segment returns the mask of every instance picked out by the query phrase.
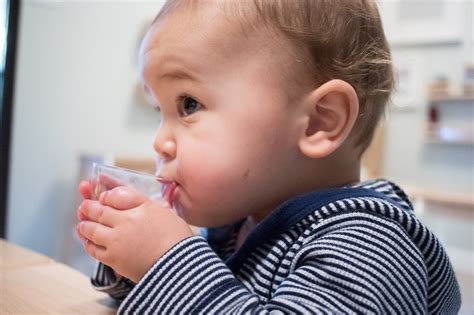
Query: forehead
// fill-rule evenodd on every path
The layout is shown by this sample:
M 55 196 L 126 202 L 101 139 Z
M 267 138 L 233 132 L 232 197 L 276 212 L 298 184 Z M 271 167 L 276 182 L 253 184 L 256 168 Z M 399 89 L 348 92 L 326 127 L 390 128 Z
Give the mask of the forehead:
M 147 34 L 142 44 L 141 55 L 143 66 L 152 66 L 183 62 L 195 67 L 208 63 L 227 63 L 236 57 L 244 53 L 248 53 L 256 49 L 250 49 L 252 46 L 250 38 L 244 39 L 237 23 L 228 18 L 223 8 L 215 5 L 204 5 L 193 11 L 184 8 L 176 10 L 159 19 L 153 25 Z
M 202 81 L 210 82 L 222 78 L 224 73 L 233 74 L 238 76 L 245 71 L 253 71 L 254 77 L 277 84 L 282 84 L 288 89 L 292 89 L 294 93 L 302 87 L 307 88 L 312 81 L 307 78 L 307 66 L 302 60 L 301 55 L 295 51 L 295 47 L 282 34 L 270 31 L 264 28 L 255 28 L 256 24 L 247 25 L 242 15 L 231 11 L 229 6 L 219 5 L 225 1 L 202 1 L 199 6 L 173 8 L 172 12 L 168 12 L 158 18 L 147 34 L 142 44 L 140 63 L 142 77 L 146 83 L 156 82 L 156 79 L 171 72 L 180 74 L 185 73 Z

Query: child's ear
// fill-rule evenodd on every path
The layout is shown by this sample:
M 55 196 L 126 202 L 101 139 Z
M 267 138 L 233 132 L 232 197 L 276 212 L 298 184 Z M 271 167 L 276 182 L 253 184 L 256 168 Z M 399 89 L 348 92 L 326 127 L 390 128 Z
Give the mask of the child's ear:
M 358 115 L 359 109 L 359 104 L 357 95 L 353 87 L 345 81 L 339 80 L 331 80 L 311 92 L 304 101 L 304 134 L 301 134 L 298 144 L 302 153 L 311 158 L 322 158 L 327 156 L 339 148 L 349 135 L 354 125 Z

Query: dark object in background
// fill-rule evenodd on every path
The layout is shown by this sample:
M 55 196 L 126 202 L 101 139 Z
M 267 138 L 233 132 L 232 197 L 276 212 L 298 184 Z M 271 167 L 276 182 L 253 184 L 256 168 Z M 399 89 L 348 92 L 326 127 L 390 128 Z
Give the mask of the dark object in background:
M 429 123 L 432 124 L 437 124 L 439 121 L 439 117 L 438 110 L 436 106 L 430 106 L 429 109 Z
M 4 55 L 5 59 L 3 63 L 6 66 L 1 70 L 0 87 L 2 87 L 0 115 L 0 238 L 5 238 L 6 232 L 8 185 L 9 166 L 10 144 L 11 127 L 12 123 L 14 82 L 15 66 L 19 19 L 19 15 L 21 0 L 6 0 L 6 8 L 0 8 L 6 10 L 6 51 Z

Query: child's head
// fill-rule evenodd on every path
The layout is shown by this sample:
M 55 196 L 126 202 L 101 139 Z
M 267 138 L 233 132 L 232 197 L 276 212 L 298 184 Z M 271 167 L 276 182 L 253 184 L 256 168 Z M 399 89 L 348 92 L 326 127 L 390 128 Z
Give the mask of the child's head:
M 275 51 L 275 54 L 289 53 L 294 61 L 302 63 L 303 67 L 290 66 L 295 70 L 291 79 L 300 85 L 304 79 L 311 79 L 313 87 L 333 79 L 344 80 L 353 86 L 359 98 L 359 115 L 354 132 L 357 144 L 362 152 L 370 142 L 377 123 L 383 114 L 394 84 L 391 58 L 388 44 L 385 37 L 380 17 L 375 0 L 226 0 L 168 0 L 157 19 L 185 8 L 189 9 L 191 15 L 199 16 L 199 8 L 205 5 L 219 6 L 228 19 L 239 24 L 242 35 L 261 36 L 269 41 L 278 41 L 283 46 L 281 51 Z
M 177 201 L 184 217 L 192 224 L 214 226 L 233 222 L 247 216 L 263 217 L 281 202 L 305 191 L 346 183 L 353 180 L 360 154 L 369 143 L 376 125 L 383 112 L 393 84 L 390 56 L 377 10 L 372 1 L 340 0 L 215 0 L 197 1 L 176 0 L 168 1 L 148 33 L 142 46 L 142 68 L 145 87 L 162 110 L 162 122 L 155 141 L 155 148 L 163 159 L 161 176 L 177 182 Z

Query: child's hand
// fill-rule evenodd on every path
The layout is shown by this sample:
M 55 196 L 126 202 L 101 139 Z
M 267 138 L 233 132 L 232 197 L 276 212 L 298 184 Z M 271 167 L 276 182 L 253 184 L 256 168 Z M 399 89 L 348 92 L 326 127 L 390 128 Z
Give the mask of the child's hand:
M 79 191 L 83 199 L 87 200 L 91 199 L 92 195 L 92 188 L 90 182 L 86 181 L 82 181 L 79 185 Z M 81 207 L 80 206 L 77 212 L 77 217 L 79 221 L 86 220 L 86 219 L 80 211 Z M 86 241 L 86 240 L 79 232 L 78 225 L 76 229 L 77 234 L 82 241 Z
M 79 185 L 79 191 L 81 195 L 84 199 L 91 199 L 92 195 L 92 189 L 91 185 L 89 181 L 81 181 L 81 183 Z
M 188 226 L 170 207 L 166 202 L 162 204 L 151 200 L 146 196 L 128 187 L 118 187 L 101 194 L 100 201 L 84 200 L 78 210 L 78 216 L 81 221 L 78 225 L 78 235 L 84 240 L 84 245 L 88 254 L 114 269 L 118 273 L 137 283 L 143 276 L 163 254 L 173 246 L 182 240 L 193 235 L 192 231 Z M 80 188 L 82 194 L 85 198 L 87 194 L 85 187 L 84 194 Z

